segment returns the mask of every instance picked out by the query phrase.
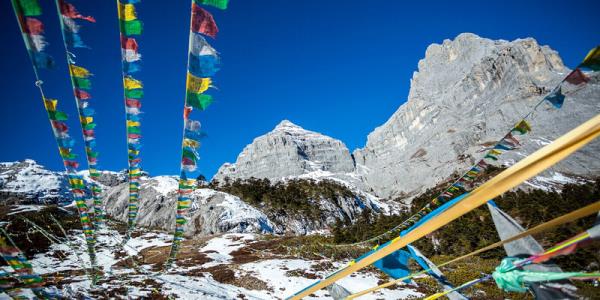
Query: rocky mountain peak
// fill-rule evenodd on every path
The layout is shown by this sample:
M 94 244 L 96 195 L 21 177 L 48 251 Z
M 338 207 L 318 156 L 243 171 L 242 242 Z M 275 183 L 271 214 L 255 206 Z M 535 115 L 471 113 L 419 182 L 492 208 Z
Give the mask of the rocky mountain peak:
M 408 99 L 391 117 L 388 121 L 369 134 L 365 148 L 354 151 L 358 172 L 367 184 L 380 196 L 389 197 L 414 195 L 448 178 L 455 172 L 461 172 L 482 155 L 478 152 L 484 143 L 496 141 L 527 112 L 533 108 L 568 72 L 557 52 L 546 46 L 540 46 L 534 38 L 518 39 L 513 41 L 485 39 L 470 33 L 464 33 L 451 40 L 429 46 L 412 79 Z M 572 94 L 562 109 L 557 110 L 545 105 L 540 107 L 533 121 L 534 131 L 525 137 L 524 148 L 502 156 L 509 164 L 540 147 L 540 141 L 551 141 L 598 113 L 598 84 L 591 84 Z M 587 175 L 592 174 L 583 162 L 592 157 L 579 157 L 575 155 L 571 164 L 562 164 L 562 172 Z
M 301 127 L 297 125 L 286 119 L 283 119 L 274 129 L 274 131 L 299 131 L 297 130 L 307 131 Z
M 316 132 L 305 129 L 287 120 L 283 120 L 270 132 L 257 138 L 240 153 L 235 163 L 225 163 L 213 178 L 220 181 L 226 178 L 232 179 L 241 178 L 266 178 L 272 180 L 277 180 L 290 176 L 297 176 L 317 171 L 339 172 L 344 173 L 354 171 L 353 159 L 344 143 L 338 140 Z

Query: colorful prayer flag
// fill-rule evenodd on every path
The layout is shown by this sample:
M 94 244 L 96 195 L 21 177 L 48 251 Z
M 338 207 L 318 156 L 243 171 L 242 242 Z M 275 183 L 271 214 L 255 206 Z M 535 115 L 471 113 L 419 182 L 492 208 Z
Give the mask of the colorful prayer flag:
M 573 70 L 565 79 L 565 81 L 569 83 L 574 85 L 578 85 L 586 83 L 590 80 L 578 67 L 577 69 Z
M 597 46 L 588 53 L 585 58 L 581 64 L 581 66 L 589 68 L 595 71 L 599 71 L 600 69 L 600 46 Z
M 204 34 L 213 38 L 215 38 L 218 32 L 218 28 L 216 24 L 212 15 L 201 7 L 193 3 L 192 6 L 192 20 L 191 29 L 193 32 L 200 33 Z
M 561 91 L 561 87 L 559 85 L 559 88 L 554 91 L 543 99 L 549 102 L 556 108 L 561 108 L 564 102 L 565 97 L 562 93 Z

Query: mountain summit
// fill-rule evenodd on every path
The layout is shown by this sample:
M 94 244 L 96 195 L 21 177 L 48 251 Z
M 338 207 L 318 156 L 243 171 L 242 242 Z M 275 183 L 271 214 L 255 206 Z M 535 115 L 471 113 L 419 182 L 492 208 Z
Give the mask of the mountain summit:
M 257 138 L 240 153 L 235 163 L 225 163 L 213 178 L 221 182 L 227 178 L 231 179 L 256 177 L 277 180 L 291 176 L 298 176 L 317 171 L 322 171 L 334 173 L 354 172 L 354 163 L 349 151 L 344 143 L 336 139 L 303 128 L 287 120 L 283 120 L 270 132 Z

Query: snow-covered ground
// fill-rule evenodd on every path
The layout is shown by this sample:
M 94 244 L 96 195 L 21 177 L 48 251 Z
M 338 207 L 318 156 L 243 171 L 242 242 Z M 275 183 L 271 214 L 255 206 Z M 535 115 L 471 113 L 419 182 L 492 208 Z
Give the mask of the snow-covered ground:
M 136 299 L 160 295 L 180 299 L 283 299 L 347 263 L 343 262 L 334 262 L 326 258 L 312 259 L 296 258 L 276 250 L 279 238 L 265 239 L 261 235 L 232 233 L 208 238 L 186 240 L 181 248 L 179 264 L 167 271 L 162 270 L 162 264 L 168 255 L 172 235 L 163 232 L 144 230 L 137 232 L 124 245 L 122 235 L 114 229 L 103 229 L 97 233 L 97 263 L 100 270 L 100 278 L 96 287 L 91 287 L 91 281 L 83 267 L 90 265 L 81 231 L 71 231 L 67 239 L 62 236 L 50 236 L 62 242 L 52 244 L 46 252 L 37 254 L 30 260 L 35 271 L 47 278 L 58 278 L 58 289 L 68 298 L 97 298 Z M 360 272 L 341 280 L 339 284 L 352 292 L 377 285 L 381 275 L 373 272 Z M 411 288 L 383 291 L 360 299 L 396 299 L 422 295 Z M 326 290 L 321 290 L 306 299 L 331 299 Z M 11 271 L 5 266 L 3 271 Z

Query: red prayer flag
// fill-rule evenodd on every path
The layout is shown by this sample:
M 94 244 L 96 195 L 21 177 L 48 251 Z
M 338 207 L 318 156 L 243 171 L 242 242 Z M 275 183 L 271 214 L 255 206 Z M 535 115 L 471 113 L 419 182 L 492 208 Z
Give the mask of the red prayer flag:
M 86 20 L 90 22 L 94 22 L 95 24 L 96 20 L 93 17 L 89 16 L 85 16 L 81 15 L 73 5 L 63 0 L 60 0 L 59 3 L 61 14 L 67 17 L 75 19 L 81 19 Z
M 185 157 L 183 157 L 182 160 L 182 164 L 185 165 L 195 165 L 195 162 L 189 158 Z
M 84 136 L 94 136 L 94 130 L 85 130 L 84 128 L 83 132 Z
M 60 132 L 64 132 L 68 131 L 68 127 L 64 122 L 56 121 L 51 121 L 52 125 L 56 130 Z
M 575 85 L 578 85 L 583 83 L 587 83 L 590 79 L 578 68 L 577 68 L 568 75 L 565 79 L 568 83 Z
M 23 32 L 34 35 L 39 35 L 43 33 L 44 27 L 42 22 L 36 18 L 26 17 L 23 23 L 23 19 L 20 19 L 22 27 Z
M 138 50 L 138 46 L 137 42 L 134 38 L 121 35 L 121 47 L 124 49 L 132 50 L 136 52 L 137 54 Z
M 67 167 L 78 168 L 79 166 L 78 162 L 74 161 L 70 161 L 66 160 L 65 159 L 64 164 Z
M 141 106 L 141 102 L 137 99 L 126 99 L 126 105 L 127 107 L 131 107 L 140 108 Z
M 193 32 L 200 33 L 204 34 L 213 38 L 215 38 L 219 30 L 215 22 L 213 17 L 210 13 L 194 3 L 192 6 L 192 14 L 191 29 Z
M 87 92 L 83 90 L 79 89 L 75 89 L 74 93 L 76 98 L 80 99 L 81 100 L 86 100 L 91 99 L 91 95 Z
M 184 120 L 187 120 L 188 119 L 190 114 L 192 111 L 192 107 L 185 107 L 184 110 L 183 116 Z
M 138 139 L 142 136 L 140 134 L 136 134 L 130 133 L 129 135 L 128 133 L 128 138 L 133 139 Z

